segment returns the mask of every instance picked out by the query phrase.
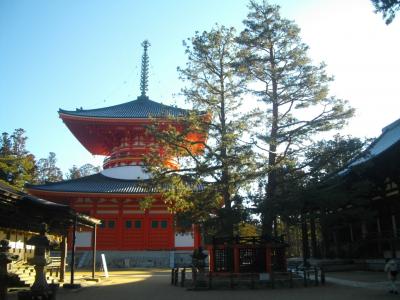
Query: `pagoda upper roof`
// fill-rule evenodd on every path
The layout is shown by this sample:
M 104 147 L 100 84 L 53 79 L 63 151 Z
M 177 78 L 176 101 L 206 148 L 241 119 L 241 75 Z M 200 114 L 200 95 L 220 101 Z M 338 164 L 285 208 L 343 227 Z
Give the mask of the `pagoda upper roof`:
M 117 105 L 101 108 L 84 110 L 86 109 L 77 109 L 73 111 L 59 109 L 59 113 L 65 115 L 88 118 L 102 118 L 129 119 L 160 118 L 165 118 L 169 116 L 176 117 L 183 117 L 189 115 L 189 110 L 179 108 L 172 106 L 165 105 L 149 99 L 147 96 L 140 96 L 135 100 Z
M 119 179 L 105 176 L 99 173 L 75 179 L 67 180 L 39 185 L 34 185 L 26 184 L 24 187 L 34 193 L 33 191 L 74 193 L 84 193 L 129 194 L 140 194 L 157 193 L 156 189 L 149 184 L 151 180 L 131 180 Z

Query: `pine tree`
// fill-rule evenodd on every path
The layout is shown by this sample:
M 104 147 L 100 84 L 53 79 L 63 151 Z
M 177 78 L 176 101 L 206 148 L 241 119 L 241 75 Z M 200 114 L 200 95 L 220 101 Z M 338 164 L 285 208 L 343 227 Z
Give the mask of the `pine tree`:
M 266 196 L 262 207 L 263 233 L 271 233 L 276 217 L 274 210 L 274 202 L 278 201 L 276 194 L 279 184 L 278 180 L 281 167 L 287 165 L 289 160 L 296 160 L 303 155 L 312 136 L 333 129 L 341 128 L 353 114 L 353 110 L 348 107 L 346 101 L 330 96 L 328 85 L 333 79 L 326 74 L 324 63 L 315 67 L 307 55 L 308 47 L 302 42 L 299 34 L 300 30 L 292 21 L 282 18 L 279 11 L 279 6 L 267 4 L 264 0 L 260 5 L 255 1 L 250 1 L 249 7 L 250 11 L 244 21 L 245 28 L 241 33 L 239 41 L 242 46 L 242 66 L 247 76 L 255 82 L 253 92 L 264 104 L 264 128 L 268 129 L 262 134 L 258 134 L 258 140 L 266 145 Z
M 26 150 L 26 138 L 24 129 L 18 128 L 20 129 L 15 129 L 11 136 L 6 132 L 2 133 L 2 138 L 0 142 L 0 181 L 8 184 L 18 189 L 22 189 L 25 183 L 33 180 L 35 171 L 35 157 Z
M 73 165 L 69 170 L 69 172 L 66 177 L 68 178 L 66 179 L 75 179 L 88 176 L 99 172 L 100 171 L 100 167 L 96 167 L 89 163 L 87 163 L 78 168 L 76 165 Z
M 253 154 L 250 145 L 242 142 L 243 136 L 251 126 L 251 117 L 243 112 L 242 97 L 245 87 L 245 79 L 238 76 L 237 68 L 239 49 L 235 39 L 235 29 L 219 26 L 208 32 L 196 33 L 194 37 L 184 42 L 188 59 L 186 66 L 178 69 L 181 79 L 187 83 L 186 87 L 182 91 L 188 103 L 192 105 L 196 112 L 187 119 L 187 123 L 183 125 L 184 131 L 174 131 L 172 127 L 168 133 L 157 137 L 157 141 L 164 140 L 164 153 L 168 145 L 171 156 L 184 155 L 179 169 L 171 171 L 164 169 L 169 175 L 162 178 L 169 178 L 169 186 L 164 195 L 165 199 L 170 199 L 170 204 L 175 205 L 179 204 L 183 211 L 189 211 L 193 221 L 207 220 L 211 213 L 217 214 L 218 226 L 216 233 L 222 235 L 232 235 L 239 221 L 235 216 L 234 199 L 238 194 L 240 188 L 254 176 L 253 169 L 254 165 Z M 200 136 L 209 136 L 201 147 L 204 151 L 201 156 L 193 150 L 195 142 L 183 139 L 196 133 Z M 185 182 L 192 182 L 194 186 L 201 186 L 201 190 L 189 188 Z M 152 167 L 153 174 L 162 174 L 159 169 Z
M 49 152 L 49 154 L 47 158 L 42 158 L 38 161 L 37 166 L 37 179 L 36 177 L 37 183 L 55 182 L 60 181 L 63 179 L 63 175 L 61 170 L 56 165 L 57 160 L 56 158 L 56 154 L 53 152 Z

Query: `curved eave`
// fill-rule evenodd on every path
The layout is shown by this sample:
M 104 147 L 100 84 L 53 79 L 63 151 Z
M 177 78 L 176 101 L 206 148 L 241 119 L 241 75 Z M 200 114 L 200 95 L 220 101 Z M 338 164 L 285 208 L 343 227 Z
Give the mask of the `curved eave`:
M 147 196 L 151 194 L 154 196 L 161 196 L 161 194 L 156 192 L 138 193 L 114 193 L 94 192 L 90 192 L 68 191 L 53 191 L 37 189 L 34 189 L 27 187 L 24 188 L 30 193 L 34 195 L 43 195 L 57 197 L 100 197 L 107 198 L 111 197 L 116 198 L 125 198 L 128 196 L 142 197 Z
M 59 111 L 59 116 L 62 120 L 66 120 L 95 123 L 99 123 L 128 124 L 147 124 L 154 123 L 154 121 L 161 121 L 164 123 L 174 123 L 178 120 L 187 118 L 184 116 L 175 117 L 173 116 L 160 117 L 138 118 L 116 118 L 108 117 L 110 118 L 99 117 L 77 116 L 78 115 L 69 114 L 65 111 Z
M 180 120 L 184 120 L 186 117 L 160 118 L 162 117 L 154 118 L 114 118 L 92 117 L 71 115 L 60 110 L 59 115 L 60 117 L 69 129 L 82 145 L 93 155 L 103 155 L 107 156 L 110 155 L 112 147 L 118 146 L 114 144 L 111 146 L 104 141 L 108 138 L 104 135 L 101 137 L 92 135 L 89 131 L 89 127 L 96 128 L 96 126 L 106 126 L 112 130 L 123 127 L 125 128 L 140 127 L 144 130 L 147 125 L 151 125 L 157 123 L 162 127 L 171 125 L 174 126 L 180 126 Z M 196 137 L 200 143 L 195 148 L 201 152 L 204 148 L 203 144 L 207 138 L 206 136 L 202 136 L 196 135 Z M 203 113 L 198 116 L 202 116 L 206 119 L 210 119 L 210 115 L 206 113 Z

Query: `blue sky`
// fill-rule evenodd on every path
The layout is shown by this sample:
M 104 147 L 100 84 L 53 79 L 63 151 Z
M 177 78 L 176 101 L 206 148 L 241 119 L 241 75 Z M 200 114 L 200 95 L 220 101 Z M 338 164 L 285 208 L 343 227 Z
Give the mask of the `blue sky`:
M 49 151 L 57 153 L 59 166 L 65 171 L 74 164 L 79 166 L 87 162 L 100 163 L 101 158 L 93 158 L 73 136 L 58 117 L 57 109 L 95 108 L 117 104 L 136 99 L 139 94 L 140 59 L 142 52 L 141 42 L 147 38 L 150 42 L 150 70 L 149 95 L 152 99 L 168 104 L 184 105 L 178 94 L 182 86 L 177 75 L 176 66 L 184 66 L 186 59 L 181 41 L 194 35 L 195 31 L 210 30 L 215 23 L 242 28 L 242 21 L 247 15 L 247 0 L 171 0 L 87 1 L 0 0 L 0 130 L 11 133 L 15 128 L 24 128 L 29 138 L 27 147 L 37 158 L 46 157 Z M 357 109 L 357 115 L 344 132 L 359 136 L 377 136 L 383 126 L 400 118 L 398 88 L 400 64 L 400 15 L 390 26 L 386 26 L 379 15 L 375 15 L 370 0 L 292 0 L 280 1 L 271 1 L 282 6 L 282 15 L 295 21 L 301 27 L 303 40 L 310 46 L 310 55 L 316 63 L 324 60 L 328 65 L 328 71 L 337 78 L 331 89 L 331 94 L 349 100 L 351 105 Z

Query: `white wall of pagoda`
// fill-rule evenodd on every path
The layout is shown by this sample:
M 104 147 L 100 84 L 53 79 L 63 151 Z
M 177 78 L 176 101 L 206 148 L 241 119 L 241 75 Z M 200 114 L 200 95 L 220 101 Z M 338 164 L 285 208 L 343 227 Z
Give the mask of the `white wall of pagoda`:
M 143 166 L 122 166 L 120 167 L 115 167 L 107 169 L 104 169 L 101 173 L 102 175 L 113 178 L 128 180 L 139 180 L 148 179 L 151 177 L 150 173 L 146 172 Z

